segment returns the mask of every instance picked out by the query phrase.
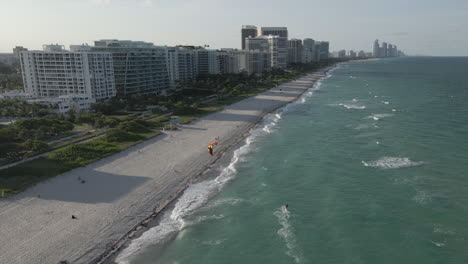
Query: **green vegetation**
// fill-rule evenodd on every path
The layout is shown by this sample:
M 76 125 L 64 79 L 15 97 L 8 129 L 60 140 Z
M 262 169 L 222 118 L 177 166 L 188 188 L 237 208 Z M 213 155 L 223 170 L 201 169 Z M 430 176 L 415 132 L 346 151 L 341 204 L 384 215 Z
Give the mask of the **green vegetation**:
M 126 142 L 137 141 L 145 139 L 145 137 L 141 135 L 134 133 L 124 131 L 120 129 L 116 129 L 114 128 L 115 129 L 110 129 L 107 133 L 104 139 L 108 142 Z
M 11 66 L 0 62 L 0 92 L 5 91 L 18 90 L 22 90 L 23 88 L 22 77 L 20 71 L 20 67 L 19 63 L 15 63 Z M 1 106 L 0 109 L 2 108 Z
M 4 99 L 0 101 L 0 116 L 17 117 L 41 117 L 47 115 L 50 109 L 50 106 L 33 102 L 28 102 L 23 100 L 15 99 Z
M 63 162 L 71 168 L 83 166 L 99 159 L 108 155 L 116 152 L 120 149 L 116 146 L 112 144 L 106 142 L 102 140 L 93 140 L 86 143 L 72 145 L 59 150 L 55 151 L 48 155 L 49 159 Z
M 117 97 L 105 102 L 101 102 L 94 105 L 95 113 L 68 113 L 66 118 L 61 116 L 52 115 L 42 116 L 46 109 L 34 104 L 27 103 L 20 101 L 0 101 L 0 115 L 6 115 L 32 117 L 19 120 L 10 125 L 0 125 L 0 165 L 2 160 L 11 161 L 17 160 L 26 155 L 43 152 L 51 148 L 46 141 L 62 137 L 74 129 L 85 131 L 92 127 L 101 129 L 93 132 L 89 131 L 80 136 L 64 142 L 57 142 L 52 144 L 53 148 L 61 148 L 51 152 L 48 156 L 39 158 L 4 170 L 0 170 L 0 191 L 7 195 L 13 194 L 41 181 L 77 167 L 83 166 L 127 148 L 144 140 L 159 135 L 171 118 L 167 116 L 155 117 L 154 113 L 167 113 L 171 112 L 179 117 L 180 124 L 186 124 L 206 114 L 220 110 L 225 106 L 269 89 L 284 82 L 297 78 L 309 71 L 328 66 L 339 61 L 330 60 L 325 62 L 306 64 L 297 64 L 291 65 L 289 70 L 274 69 L 262 76 L 239 74 L 211 75 L 201 76 L 196 80 L 184 83 L 179 83 L 174 93 L 166 97 L 146 95 L 134 95 L 126 97 Z M 144 119 L 137 116 L 142 112 L 153 114 Z M 75 143 L 96 136 L 102 137 L 83 143 Z
M 44 157 L 29 161 L 7 169 L 0 170 L 0 193 L 3 189 L 5 197 L 19 192 L 30 186 L 48 178 L 52 177 L 78 167 L 83 166 L 118 152 L 147 139 L 157 136 L 162 133 L 158 129 L 154 129 L 168 120 L 168 117 L 160 117 L 150 121 L 136 119 L 132 121 L 124 120 L 118 126 L 125 129 L 115 128 L 109 129 L 104 136 L 98 139 L 94 139 L 85 143 L 73 144 L 54 151 Z M 47 143 L 32 139 L 30 139 L 21 144 L 10 144 L 9 148 L 17 150 L 27 148 L 32 149 L 43 150 Z

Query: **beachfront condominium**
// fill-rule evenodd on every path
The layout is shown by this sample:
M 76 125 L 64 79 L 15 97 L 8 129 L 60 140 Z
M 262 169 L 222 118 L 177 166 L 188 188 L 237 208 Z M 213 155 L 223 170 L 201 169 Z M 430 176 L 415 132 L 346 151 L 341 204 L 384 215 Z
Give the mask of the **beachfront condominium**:
M 288 37 L 288 32 L 287 27 L 261 27 L 260 34 L 261 35 L 267 36 L 270 35 L 282 37 L 287 39 Z
M 150 43 L 140 41 L 118 40 L 100 40 L 95 42 L 95 46 L 91 48 L 94 51 L 103 51 L 112 53 L 115 79 L 115 83 L 118 95 L 145 94 L 150 94 L 165 95 L 171 87 L 170 84 L 167 62 L 167 48 L 154 45 Z
M 303 40 L 303 44 L 302 61 L 304 63 L 309 63 L 315 60 L 314 54 L 315 46 L 315 42 L 313 39 L 307 38 Z
M 176 86 L 177 83 L 189 81 L 195 79 L 196 76 L 194 70 L 194 54 L 193 50 L 180 47 L 167 47 L 168 55 L 168 68 L 170 81 L 172 86 Z
M 197 76 L 203 75 L 214 74 L 219 74 L 219 63 L 218 59 L 217 52 L 216 50 L 212 50 L 201 48 L 196 48 L 192 51 L 194 51 L 194 70 Z
M 250 74 L 260 74 L 271 71 L 272 67 L 271 62 L 271 54 L 269 51 L 253 50 L 244 50 L 242 55 L 240 58 L 240 69 Z
M 222 74 L 233 74 L 240 73 L 241 71 L 240 63 L 241 61 L 241 57 L 244 53 L 240 50 L 227 48 L 228 49 L 222 49 L 217 51 L 217 54 L 219 66 L 219 73 Z
M 256 37 L 257 35 L 257 27 L 252 25 L 243 25 L 241 31 L 241 47 L 243 51 L 245 48 L 245 39 L 249 37 Z
M 318 41 L 316 42 L 315 43 L 315 61 L 327 60 L 329 57 L 329 42 L 323 41 Z
M 298 39 L 292 39 L 288 40 L 288 63 L 302 63 L 303 57 L 302 59 L 303 49 L 303 45 L 302 40 Z
M 271 56 L 271 63 L 272 67 L 283 68 L 281 69 L 286 69 L 287 63 L 287 49 L 288 45 L 287 38 L 283 37 L 276 36 L 270 35 L 266 36 L 262 35 L 252 38 L 253 37 L 246 38 L 246 50 L 254 50 L 265 51 L 270 52 Z
M 110 98 L 116 95 L 113 67 L 113 60 L 111 52 L 92 52 L 90 47 L 85 45 L 79 46 L 71 46 L 71 50 L 65 50 L 64 46 L 60 45 L 44 45 L 42 51 L 30 51 L 24 50 L 19 52 L 23 80 L 25 92 L 38 98 L 51 97 L 56 97 L 70 95 L 75 95 L 92 98 L 97 100 Z

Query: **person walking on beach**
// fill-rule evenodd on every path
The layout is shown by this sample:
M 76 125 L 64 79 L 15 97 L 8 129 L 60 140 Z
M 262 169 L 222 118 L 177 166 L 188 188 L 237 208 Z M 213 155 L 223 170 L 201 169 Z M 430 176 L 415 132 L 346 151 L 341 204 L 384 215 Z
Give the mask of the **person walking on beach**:
M 215 145 L 219 144 L 215 141 L 213 142 L 211 142 L 208 146 L 208 150 L 210 155 L 213 156 L 214 146 Z
M 213 156 L 213 145 L 211 144 L 208 145 L 208 150 L 210 155 Z

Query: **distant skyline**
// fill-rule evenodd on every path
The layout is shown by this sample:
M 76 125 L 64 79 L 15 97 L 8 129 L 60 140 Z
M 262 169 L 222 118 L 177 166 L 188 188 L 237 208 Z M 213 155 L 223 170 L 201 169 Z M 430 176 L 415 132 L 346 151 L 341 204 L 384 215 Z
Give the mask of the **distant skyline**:
M 282 1 L 276 0 L 265 1 L 166 0 L 0 0 L 0 9 L 3 13 L 0 17 L 0 53 L 11 53 L 14 46 L 23 46 L 29 49 L 41 49 L 43 44 L 57 43 L 64 45 L 87 43 L 92 46 L 94 40 L 105 39 L 138 40 L 152 42 L 157 45 L 208 45 L 212 48 L 241 48 L 241 25 L 274 26 L 288 26 L 289 38 L 308 38 L 330 41 L 330 51 L 343 49 L 370 52 L 375 39 L 397 45 L 399 49 L 410 55 L 459 56 L 468 56 L 468 1 L 464 0 L 441 1 L 437 0 L 396 0 L 392 1 L 368 0 L 347 1 L 343 0 L 322 1 L 310 0 Z

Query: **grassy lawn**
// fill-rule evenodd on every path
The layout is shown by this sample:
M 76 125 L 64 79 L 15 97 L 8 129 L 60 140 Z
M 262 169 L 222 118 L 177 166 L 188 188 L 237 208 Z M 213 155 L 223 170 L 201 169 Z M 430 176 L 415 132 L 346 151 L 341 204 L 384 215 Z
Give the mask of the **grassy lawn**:
M 157 130 L 153 130 L 149 132 L 140 134 L 142 136 L 141 140 L 108 143 L 103 139 L 95 139 L 85 143 L 77 144 L 54 151 L 46 157 L 42 157 L 7 169 L 0 170 L 0 198 L 2 194 L 6 197 L 20 192 L 40 182 L 68 171 L 72 169 L 86 165 L 126 149 L 146 140 L 160 135 L 161 131 Z

